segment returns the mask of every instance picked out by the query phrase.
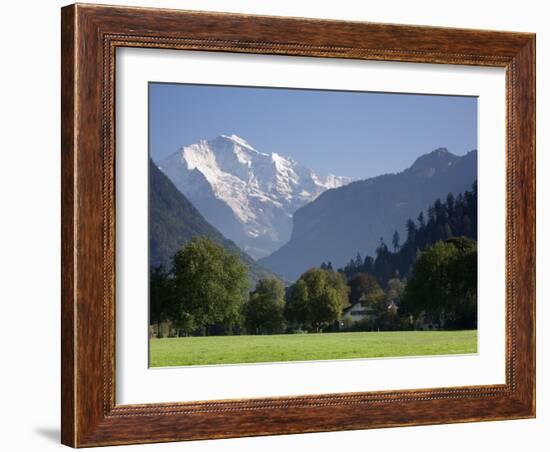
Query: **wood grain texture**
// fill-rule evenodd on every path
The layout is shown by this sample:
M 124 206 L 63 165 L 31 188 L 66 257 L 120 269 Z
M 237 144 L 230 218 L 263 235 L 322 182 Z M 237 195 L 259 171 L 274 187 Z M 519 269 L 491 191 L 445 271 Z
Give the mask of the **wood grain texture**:
M 61 187 L 61 225 L 62 229 L 61 252 L 62 259 L 61 286 L 62 307 L 61 332 L 62 351 L 61 372 L 62 407 L 63 419 L 61 433 L 61 439 L 64 444 L 75 444 L 75 430 L 74 428 L 76 388 L 74 384 L 75 371 L 74 360 L 74 349 L 76 334 L 74 318 L 76 313 L 74 290 L 74 252 L 75 248 L 74 231 L 75 220 L 74 213 L 74 184 L 75 180 L 74 165 L 75 151 L 76 147 L 74 142 L 75 134 L 75 65 L 74 52 L 75 46 L 74 9 L 62 9 L 61 50 L 62 91 L 61 106 L 62 113 L 61 148 L 61 172 L 62 176 Z
M 533 417 L 535 413 L 535 39 L 533 34 L 241 15 L 76 4 L 62 9 L 62 443 L 76 447 L 370 428 Z M 114 73 L 116 48 L 124 46 L 413 62 L 506 67 L 507 142 L 506 295 L 506 381 L 504 385 L 221 401 L 117 406 L 115 402 L 115 139 Z

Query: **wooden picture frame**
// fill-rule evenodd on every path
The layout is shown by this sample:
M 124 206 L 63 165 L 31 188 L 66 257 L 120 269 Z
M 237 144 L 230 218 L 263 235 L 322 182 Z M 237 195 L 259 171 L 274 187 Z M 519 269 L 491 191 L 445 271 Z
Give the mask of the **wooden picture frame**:
M 535 38 L 534 34 L 321 20 L 75 4 L 62 8 L 62 370 L 62 443 L 76 447 L 189 440 L 493 420 L 528 418 L 535 417 Z M 506 71 L 506 384 L 499 385 L 317 395 L 307 396 L 118 406 L 115 402 L 115 95 L 115 50 L 119 47 L 137 47 L 338 58 L 503 67 Z

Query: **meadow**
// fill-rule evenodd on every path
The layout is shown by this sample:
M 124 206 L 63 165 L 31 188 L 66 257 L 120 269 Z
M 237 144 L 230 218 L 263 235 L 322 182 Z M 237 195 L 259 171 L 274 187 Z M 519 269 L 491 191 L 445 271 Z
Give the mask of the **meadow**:
M 415 331 L 300 334 L 221 336 L 150 339 L 150 367 L 273 362 L 369 358 L 461 354 L 477 353 L 477 330 L 465 330 L 463 331 Z

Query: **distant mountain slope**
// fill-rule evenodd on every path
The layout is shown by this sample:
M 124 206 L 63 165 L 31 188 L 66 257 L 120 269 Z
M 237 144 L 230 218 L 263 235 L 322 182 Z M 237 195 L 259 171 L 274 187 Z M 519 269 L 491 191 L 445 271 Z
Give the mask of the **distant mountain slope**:
M 205 140 L 183 147 L 177 152 L 158 162 L 160 168 L 201 213 L 205 219 L 254 258 L 266 256 L 287 242 L 290 238 L 292 226 L 292 215 L 297 209 L 316 198 L 322 191 L 340 186 L 351 180 L 347 178 L 333 176 L 321 177 L 312 170 L 299 165 L 291 159 L 275 153 L 263 153 L 253 147 L 243 139 L 235 135 L 222 135 L 212 140 Z
M 153 162 L 149 160 L 149 231 L 150 265 L 155 266 L 162 264 L 169 268 L 171 264 L 171 257 L 187 242 L 196 236 L 205 236 L 222 245 L 228 250 L 239 255 L 241 259 L 249 269 L 252 281 L 256 281 L 262 277 L 274 275 L 259 265 L 249 256 L 240 250 L 235 243 L 227 239 L 215 228 L 208 223 L 198 211 L 159 169 Z
M 326 191 L 315 200 L 301 208 L 294 214 L 292 236 L 290 241 L 271 255 L 258 261 L 263 265 L 291 280 L 296 279 L 302 272 L 325 261 L 331 261 L 334 268 L 342 266 L 359 251 L 362 255 L 373 254 L 381 237 L 389 244 L 393 233 L 396 229 L 405 238 L 405 223 L 408 218 L 414 218 L 437 198 L 443 198 L 450 192 L 455 195 L 469 188 L 477 177 L 477 151 L 472 151 L 461 157 L 441 148 L 417 159 L 411 167 L 400 173 L 384 175 L 361 181 L 354 182 L 342 187 Z

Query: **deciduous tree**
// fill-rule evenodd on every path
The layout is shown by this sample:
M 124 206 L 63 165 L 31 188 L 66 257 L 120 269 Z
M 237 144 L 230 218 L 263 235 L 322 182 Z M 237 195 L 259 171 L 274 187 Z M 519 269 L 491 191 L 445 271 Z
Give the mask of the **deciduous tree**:
M 281 332 L 284 326 L 284 318 L 283 314 L 285 289 L 281 281 L 276 278 L 267 278 L 259 280 L 255 290 L 250 295 L 249 301 L 245 304 L 243 310 L 245 326 L 249 333 L 258 334 L 271 334 Z
M 249 285 L 246 267 L 241 262 L 239 257 L 229 252 L 209 239 L 201 237 L 192 239 L 174 256 L 172 269 L 174 290 L 173 304 L 180 320 L 184 314 L 192 316 L 194 321 L 197 325 L 205 327 L 207 333 L 210 325 L 236 322 L 239 318 Z
M 290 288 L 287 311 L 293 320 L 298 322 L 306 327 L 318 332 L 338 320 L 348 301 L 348 287 L 341 273 L 315 268 L 303 273 L 298 281 Z
M 476 242 L 463 236 L 445 241 L 440 241 L 422 251 L 415 265 L 403 295 L 402 304 L 405 310 L 416 316 L 423 312 L 434 322 L 438 323 L 443 319 L 455 327 L 468 328 L 477 328 L 477 253 Z
M 371 275 L 365 272 L 361 272 L 363 273 L 358 273 L 350 279 L 349 283 L 350 289 L 349 296 L 349 300 L 351 304 L 357 303 L 361 297 L 366 296 L 373 291 L 380 289 L 380 287 L 376 279 Z

